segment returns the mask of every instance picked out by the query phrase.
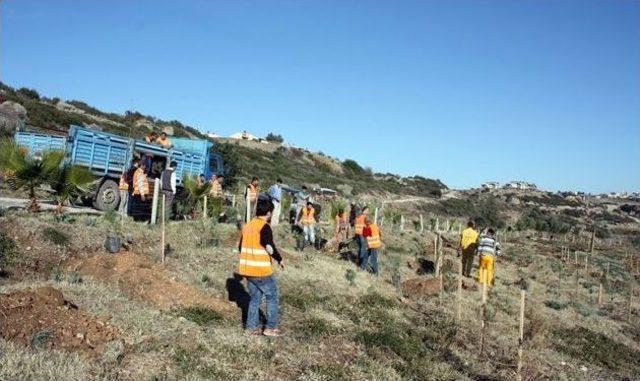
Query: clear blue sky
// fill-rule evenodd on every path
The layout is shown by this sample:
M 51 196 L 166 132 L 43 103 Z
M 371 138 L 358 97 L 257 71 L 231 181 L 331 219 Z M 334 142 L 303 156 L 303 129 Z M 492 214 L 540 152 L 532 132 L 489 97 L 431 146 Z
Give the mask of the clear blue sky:
M 1 7 L 0 79 L 15 87 L 35 87 L 42 95 L 81 100 L 107 111 L 122 112 L 130 108 L 165 119 L 176 119 L 200 129 L 226 135 L 245 129 L 262 137 L 271 131 L 282 134 L 288 142 L 339 157 L 353 159 L 378 171 L 439 178 L 452 187 L 472 187 L 489 180 L 528 179 L 547 189 L 577 189 L 589 191 L 640 190 L 640 2 L 628 0 L 581 1 L 360 1 L 150 1 L 65 1 L 3 0 Z

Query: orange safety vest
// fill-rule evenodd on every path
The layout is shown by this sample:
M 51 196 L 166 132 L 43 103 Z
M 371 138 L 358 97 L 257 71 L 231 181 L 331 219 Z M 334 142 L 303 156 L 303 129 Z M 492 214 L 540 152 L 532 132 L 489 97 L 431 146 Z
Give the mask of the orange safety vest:
M 211 188 L 210 192 L 211 196 L 216 197 L 221 197 L 222 195 L 222 187 L 220 183 L 217 181 L 215 180 L 211 182 Z
M 356 217 L 355 224 L 355 234 L 358 235 L 362 235 L 365 224 L 365 216 L 363 215 L 359 215 L 361 216 Z
M 348 224 L 348 220 L 345 212 L 341 215 L 336 215 L 335 220 L 336 226 L 340 228 L 340 229 L 344 229 L 346 228 Z
M 120 178 L 119 183 L 118 189 L 121 190 L 125 191 L 128 190 L 129 186 L 125 179 L 126 171 L 125 171 Z
M 242 228 L 242 236 L 241 249 L 239 257 L 238 274 L 250 277 L 265 277 L 273 274 L 271 257 L 266 250 L 260 243 L 260 232 L 267 222 L 259 218 L 254 218 Z
M 133 179 L 133 195 L 149 195 L 149 184 L 146 175 L 140 167 L 134 172 Z M 138 183 L 141 178 L 142 182 L 142 188 L 140 188 Z
M 247 195 L 248 197 L 250 202 L 255 202 L 258 194 L 258 187 L 257 187 L 252 184 L 248 184 L 247 191 Z
M 367 244 L 369 249 L 376 249 L 381 248 L 382 244 L 379 227 L 374 223 L 373 223 L 369 225 L 369 226 L 371 230 L 371 236 L 367 237 Z
M 311 225 L 315 224 L 315 220 L 314 216 L 315 214 L 315 210 L 313 207 L 309 209 L 305 207 L 305 208 L 302 209 L 302 224 L 305 225 Z

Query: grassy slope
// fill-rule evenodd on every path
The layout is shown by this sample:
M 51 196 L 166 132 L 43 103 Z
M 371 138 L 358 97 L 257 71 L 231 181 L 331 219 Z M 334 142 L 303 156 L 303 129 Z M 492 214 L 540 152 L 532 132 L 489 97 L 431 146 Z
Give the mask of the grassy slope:
M 462 295 L 462 321 L 455 322 L 455 260 L 450 251 L 445 258 L 445 295 L 441 303 L 437 298 L 410 300 L 399 297 L 391 283 L 391 269 L 398 264 L 403 280 L 416 275 L 406 264 L 421 250 L 431 253 L 432 234 L 421 235 L 412 230 L 401 233 L 382 228 L 388 245 L 382 257 L 382 276 L 378 279 L 358 271 L 352 286 L 344 274 L 355 268 L 351 263 L 309 251 L 304 254 L 294 253 L 286 225 L 276 230 L 276 238 L 286 252 L 287 268 L 277 273 L 281 293 L 282 327 L 287 335 L 278 339 L 243 337 L 239 316 L 231 319 L 207 319 L 207 311 L 184 311 L 162 312 L 146 304 L 130 300 L 118 290 L 87 278 L 82 283 L 46 282 L 62 290 L 67 298 L 88 312 L 102 316 L 124 331 L 128 345 L 123 359 L 106 357 L 93 361 L 51 352 L 33 352 L 0 339 L 0 379 L 27 377 L 38 379 L 161 379 L 290 379 L 313 380 L 347 379 L 514 379 L 519 289 L 512 283 L 524 276 L 531 284 L 528 298 L 525 352 L 525 379 L 573 379 L 602 380 L 632 377 L 640 372 L 638 314 L 633 314 L 633 324 L 625 323 L 629 281 L 638 286 L 625 267 L 627 248 L 601 247 L 591 259 L 592 273 L 604 267 L 605 262 L 611 262 L 611 281 L 602 310 L 593 305 L 597 278 L 581 270 L 577 289 L 572 275 L 577 269 L 556 259 L 561 244 L 527 239 L 525 235 L 509 237 L 505 256 L 499 260 L 496 285 L 491 295 L 487 336 L 487 362 L 479 357 L 479 290 L 465 290 Z M 234 227 L 221 225 L 214 229 L 224 244 L 216 249 L 199 248 L 192 237 L 204 234 L 199 222 L 170 223 L 167 238 L 175 249 L 166 266 L 176 278 L 210 294 L 226 297 L 235 261 L 232 243 L 236 234 Z M 97 240 L 108 227 L 101 219 L 79 220 L 72 224 L 54 221 L 51 217 L 10 216 L 0 218 L 0 227 L 21 238 L 19 249 L 26 254 L 38 251 L 50 238 L 38 236 L 44 225 L 73 236 L 80 233 L 89 238 L 58 245 L 49 255 L 82 257 L 100 249 Z M 125 229 L 136 251 L 157 260 L 158 230 L 127 222 Z M 45 270 L 19 281 L 5 280 L 0 292 L 40 284 L 49 276 Z M 23 244 L 28 242 L 33 246 L 27 253 Z

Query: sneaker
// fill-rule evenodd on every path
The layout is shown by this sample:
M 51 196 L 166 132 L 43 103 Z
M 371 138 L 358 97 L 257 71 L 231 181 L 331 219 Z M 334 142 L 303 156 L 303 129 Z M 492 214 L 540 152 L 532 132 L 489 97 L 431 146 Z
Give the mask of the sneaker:
M 278 328 L 272 329 L 268 329 L 268 328 L 264 330 L 263 335 L 271 337 L 277 337 L 281 336 L 281 332 Z
M 262 334 L 262 332 L 261 331 L 257 329 L 253 330 L 245 329 L 244 334 L 245 336 L 252 337 L 261 336 Z

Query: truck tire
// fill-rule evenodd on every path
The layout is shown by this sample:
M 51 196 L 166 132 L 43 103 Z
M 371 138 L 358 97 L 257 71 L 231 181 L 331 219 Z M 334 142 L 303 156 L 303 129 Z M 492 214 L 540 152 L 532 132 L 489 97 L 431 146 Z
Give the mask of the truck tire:
M 120 202 L 120 196 L 118 188 L 118 184 L 112 180 L 107 180 L 102 183 L 97 193 L 93 203 L 95 208 L 102 211 L 106 211 L 115 210 L 118 206 Z

